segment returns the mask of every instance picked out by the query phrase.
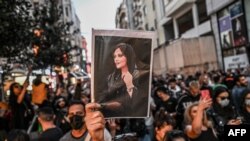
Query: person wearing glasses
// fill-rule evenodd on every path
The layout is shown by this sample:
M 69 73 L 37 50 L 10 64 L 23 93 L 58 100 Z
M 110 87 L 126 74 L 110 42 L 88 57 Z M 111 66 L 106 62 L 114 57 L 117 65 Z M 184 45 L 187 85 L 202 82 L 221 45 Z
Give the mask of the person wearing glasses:
M 85 106 L 82 101 L 78 100 L 72 100 L 69 105 L 68 112 L 68 118 L 72 129 L 61 138 L 60 141 L 107 141 L 111 141 L 112 138 L 109 132 L 104 128 L 105 124 L 105 122 L 104 118 L 102 114 L 98 109 L 101 107 L 100 104 L 94 103 L 90 103 Z
M 232 101 L 230 97 L 230 93 L 228 89 L 226 87 L 222 86 L 219 86 L 214 89 L 213 102 L 212 107 L 209 112 L 211 116 L 214 121 L 215 125 L 215 130 L 216 128 L 219 135 L 219 137 L 223 137 L 224 129 L 224 125 L 237 125 L 241 124 L 242 120 L 238 118 L 239 116 L 239 114 L 235 108 Z
M 26 80 L 23 85 L 22 87 L 19 83 L 13 82 L 15 83 L 11 84 L 10 88 L 9 105 L 11 109 L 11 114 L 12 114 L 10 122 L 11 124 L 11 129 L 22 129 L 26 130 L 27 129 L 29 124 L 28 125 L 30 118 L 29 120 L 29 115 L 32 113 L 30 103 L 26 98 L 26 91 L 29 84 Z

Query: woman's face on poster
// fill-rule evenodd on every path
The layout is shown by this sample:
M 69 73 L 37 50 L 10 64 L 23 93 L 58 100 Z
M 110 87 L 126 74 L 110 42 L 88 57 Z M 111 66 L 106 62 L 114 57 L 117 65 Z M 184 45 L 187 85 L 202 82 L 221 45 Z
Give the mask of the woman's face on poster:
M 114 53 L 113 56 L 114 62 L 117 69 L 121 69 L 122 68 L 127 67 L 127 59 L 123 53 L 122 52 L 120 48 L 117 48 Z

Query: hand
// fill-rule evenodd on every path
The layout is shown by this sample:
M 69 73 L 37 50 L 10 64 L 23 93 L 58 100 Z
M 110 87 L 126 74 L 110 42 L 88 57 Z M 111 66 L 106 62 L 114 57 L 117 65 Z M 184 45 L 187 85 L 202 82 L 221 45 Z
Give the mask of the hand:
M 230 125 L 240 125 L 242 123 L 240 119 L 231 119 L 233 120 L 229 120 L 227 124 Z
M 115 121 L 115 119 L 111 119 L 107 120 L 110 131 L 112 137 L 115 137 L 116 133 L 117 126 L 118 126 Z
M 94 103 L 88 103 L 85 107 L 86 114 L 85 119 L 85 123 L 89 133 L 92 139 L 92 141 L 103 141 L 104 139 L 104 133 L 105 121 L 103 115 L 100 111 L 97 111 L 97 109 L 99 109 L 101 107 L 100 104 Z
M 108 121 L 107 119 L 108 125 L 111 131 L 116 130 L 117 126 L 116 121 L 115 123 L 115 119 L 109 119 Z
M 29 86 L 29 82 L 27 81 L 25 81 L 23 85 L 23 88 L 27 88 Z
M 201 98 L 199 102 L 198 107 L 200 110 L 204 110 L 208 108 L 212 105 L 212 99 L 211 98 L 209 99 L 205 98 Z
M 133 88 L 134 87 L 133 82 L 133 77 L 129 71 L 127 73 L 123 74 L 122 73 L 122 78 L 124 82 L 126 85 L 127 89 Z

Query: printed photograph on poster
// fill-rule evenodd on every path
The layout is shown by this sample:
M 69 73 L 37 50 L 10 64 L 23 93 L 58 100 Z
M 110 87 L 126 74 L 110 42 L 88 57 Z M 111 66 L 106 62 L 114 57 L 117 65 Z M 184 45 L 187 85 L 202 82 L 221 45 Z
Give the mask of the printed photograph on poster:
M 230 17 L 228 14 L 227 16 L 225 16 L 219 19 L 219 24 L 221 40 L 222 48 L 229 48 L 233 46 L 232 43 L 232 29 Z
M 231 34 L 232 36 L 232 31 L 226 31 L 221 33 L 221 38 L 222 48 L 228 48 L 232 47 L 232 38 Z
M 241 46 L 246 44 L 247 42 L 247 35 L 246 31 L 247 33 L 246 27 L 244 21 L 244 16 L 242 15 L 234 19 L 232 19 L 233 34 L 234 42 L 234 46 Z
M 247 43 L 247 33 L 245 21 L 244 16 L 242 5 L 241 1 L 239 1 L 229 7 L 230 14 L 231 18 L 233 33 L 233 38 L 234 46 L 241 46 Z
M 152 63 L 153 56 L 153 52 L 154 32 L 139 31 L 123 30 L 94 30 L 93 28 L 92 33 L 92 81 L 92 86 L 91 97 L 93 102 L 101 103 L 101 111 L 104 115 L 105 118 L 140 118 L 149 116 L 149 100 L 151 89 Z

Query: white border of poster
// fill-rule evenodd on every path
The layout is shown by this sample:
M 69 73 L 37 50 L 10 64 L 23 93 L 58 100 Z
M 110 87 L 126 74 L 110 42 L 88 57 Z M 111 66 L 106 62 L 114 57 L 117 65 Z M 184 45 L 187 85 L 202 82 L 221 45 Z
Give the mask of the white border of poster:
M 91 86 L 91 101 L 96 102 L 101 104 L 101 111 L 104 115 L 105 118 L 144 118 L 149 116 L 149 100 L 151 92 L 151 85 L 153 62 L 153 45 L 155 41 L 155 32 L 147 31 L 119 30 L 100 30 L 92 29 L 92 64 L 91 73 L 92 77 Z M 121 59 L 126 60 L 124 65 L 120 59 Z M 127 74 L 122 72 L 126 72 L 124 68 L 127 68 Z

